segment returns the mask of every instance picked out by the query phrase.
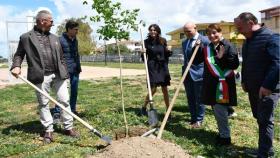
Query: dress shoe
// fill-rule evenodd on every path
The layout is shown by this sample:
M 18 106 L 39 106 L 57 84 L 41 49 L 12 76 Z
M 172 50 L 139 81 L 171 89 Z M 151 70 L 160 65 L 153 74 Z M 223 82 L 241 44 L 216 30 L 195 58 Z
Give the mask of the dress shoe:
M 146 108 L 144 107 L 142 107 L 139 111 L 138 116 L 148 116 L 148 113 Z
M 191 125 L 195 123 L 196 123 L 196 121 L 190 120 L 188 121 L 189 125 Z
M 75 129 L 71 129 L 69 130 L 65 130 L 65 135 L 76 138 L 79 137 L 79 133 L 74 130 Z
M 231 145 L 231 138 L 230 137 L 226 138 L 219 137 L 221 136 L 219 134 L 216 138 L 216 145 L 226 146 Z
M 275 156 L 273 151 L 261 156 L 258 155 L 258 149 L 245 149 L 244 153 L 249 157 L 256 158 L 261 157 L 274 158 Z
M 73 113 L 79 117 L 80 117 L 80 113 L 76 112 L 78 111 L 73 111 Z
M 53 132 L 45 132 L 43 139 L 44 144 L 48 144 L 52 142 L 53 142 Z

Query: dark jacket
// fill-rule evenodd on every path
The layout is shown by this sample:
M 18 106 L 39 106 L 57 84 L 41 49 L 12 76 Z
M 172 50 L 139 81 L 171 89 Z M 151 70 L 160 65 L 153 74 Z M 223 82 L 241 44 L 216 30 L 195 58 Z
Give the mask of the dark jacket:
M 173 53 L 167 49 L 167 43 L 165 39 L 161 37 L 160 38 L 159 40 L 154 40 L 151 38 L 149 38 L 144 41 L 146 50 L 147 59 L 147 63 L 150 81 L 151 87 L 160 86 L 165 86 L 170 85 L 170 81 L 171 79 L 169 71 L 168 64 L 169 56 Z
M 202 92 L 202 100 L 203 104 L 210 105 L 214 105 L 217 103 L 216 100 L 216 89 L 219 82 L 219 78 L 212 75 L 206 63 L 205 65 L 204 63 L 203 85 Z M 234 46 L 228 41 L 224 39 L 222 40 L 221 40 L 219 45 L 223 45 L 224 45 L 225 51 L 225 52 L 224 56 L 220 59 L 219 59 L 215 57 L 215 62 L 222 70 L 225 69 L 229 69 L 233 70 L 238 68 L 239 64 L 238 55 L 236 50 Z M 227 104 L 222 104 L 225 105 L 236 106 L 237 104 L 236 84 L 235 81 L 234 73 L 233 73 L 227 77 L 226 78 L 226 82 L 228 86 L 229 99 L 229 103 Z M 198 60 L 206 60 L 206 48 L 207 50 L 206 46 L 203 51 L 204 51 L 204 56 L 199 55 Z M 209 45 L 211 49 L 215 49 L 213 45 L 211 42 Z M 219 50 L 219 46 L 216 49 Z
M 150 38 L 146 39 L 145 38 L 144 42 L 146 50 L 146 53 L 149 58 L 148 59 L 148 63 L 149 61 L 149 60 L 162 61 L 169 63 L 168 62 L 169 58 L 172 54 L 172 51 L 168 50 L 167 47 L 167 42 L 165 38 L 161 38 L 163 44 L 158 43 L 154 41 Z M 162 53 L 157 53 L 153 52 L 152 47 L 153 49 L 153 45 L 162 45 L 162 48 L 164 53 L 160 54 Z
M 68 37 L 66 33 L 62 33 L 64 34 L 60 37 L 60 42 L 63 50 L 64 58 L 67 64 L 68 72 L 70 73 L 79 74 L 81 72 L 80 55 L 79 57 L 78 46 L 78 40 L 75 38 L 72 40 Z
M 13 58 L 13 63 L 11 69 L 15 68 L 16 67 L 21 67 L 21 64 L 26 54 L 26 58 L 28 66 L 27 75 L 27 79 L 34 84 L 38 84 L 43 82 L 44 78 L 44 64 L 42 54 L 42 52 L 40 48 L 39 42 L 33 28 L 33 30 L 30 31 L 20 36 L 20 39 L 17 50 Z M 63 58 L 63 54 L 60 43 L 58 37 L 53 34 L 50 33 L 49 36 L 51 48 L 53 53 L 55 53 L 53 57 L 54 57 L 54 61 L 57 63 L 58 69 L 58 74 L 60 75 L 61 79 L 66 79 L 68 78 L 68 74 L 66 65 Z
M 189 79 L 190 77 L 195 81 L 201 81 L 203 77 L 203 71 L 204 65 L 203 61 L 199 62 L 198 63 L 196 59 L 192 64 L 190 68 L 189 72 L 187 76 Z M 186 48 L 187 43 L 188 45 L 188 39 L 186 39 L 186 40 L 182 42 L 182 47 L 184 58 L 184 64 L 182 68 L 183 74 L 186 68 L 189 61 L 195 48 L 194 46 L 191 51 L 187 51 Z M 201 35 L 199 35 L 198 38 L 199 39 L 201 40 L 201 45 L 198 50 L 197 54 L 203 54 L 203 47 L 207 46 L 209 43 L 209 39 Z
M 258 92 L 261 86 L 268 89 L 272 91 L 279 90 L 279 77 L 280 57 L 279 59 L 280 54 L 279 49 L 280 51 L 279 43 L 280 39 L 279 38 L 279 34 L 274 33 L 270 30 L 263 27 L 258 30 L 254 32 L 252 37 L 244 42 L 242 50 L 242 56 L 243 60 L 242 65 L 242 82 L 245 86 L 248 91 L 256 91 Z

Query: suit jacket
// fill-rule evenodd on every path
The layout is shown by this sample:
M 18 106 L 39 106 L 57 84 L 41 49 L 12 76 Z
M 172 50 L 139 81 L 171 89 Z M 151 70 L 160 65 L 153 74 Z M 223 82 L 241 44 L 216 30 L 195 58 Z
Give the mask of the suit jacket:
M 201 81 L 203 79 L 203 75 L 204 63 L 202 62 L 197 62 L 195 59 L 191 66 L 189 72 L 187 76 L 187 78 L 190 78 L 195 81 Z M 195 48 L 194 46 L 191 50 L 186 50 L 186 45 L 187 47 L 188 41 L 190 39 L 186 39 L 186 40 L 182 42 L 182 46 L 184 58 L 184 64 L 182 68 L 183 73 L 184 72 L 186 67 L 187 67 L 189 61 Z M 199 39 L 201 40 L 201 44 L 198 50 L 197 54 L 203 54 L 203 47 L 207 46 L 209 43 L 209 42 L 208 38 L 201 35 L 199 35 L 198 38 Z
M 34 84 L 38 84 L 43 82 L 44 78 L 44 71 L 45 73 L 42 51 L 40 47 L 39 42 L 35 33 L 34 29 L 32 29 L 32 30 L 20 36 L 20 39 L 17 50 L 13 58 L 13 63 L 11 69 L 15 68 L 16 67 L 21 67 L 21 64 L 26 54 L 26 58 L 28 66 L 27 75 L 27 79 Z M 58 71 L 59 76 L 60 75 L 61 79 L 67 79 L 69 75 L 68 74 L 66 65 L 63 58 L 63 54 L 59 39 L 58 37 L 53 34 L 50 33 L 49 37 L 51 48 L 53 54 L 54 60 L 56 63 Z

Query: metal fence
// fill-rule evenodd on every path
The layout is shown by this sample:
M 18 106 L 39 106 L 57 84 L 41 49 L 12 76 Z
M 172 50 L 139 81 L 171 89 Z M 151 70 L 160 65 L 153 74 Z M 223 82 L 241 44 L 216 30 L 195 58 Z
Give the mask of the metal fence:
M 93 55 L 82 55 L 80 58 L 82 63 L 83 62 L 106 62 L 104 61 L 111 62 L 119 62 L 119 56 L 117 55 L 109 55 L 105 56 L 104 54 L 97 54 Z M 141 56 L 139 55 L 123 55 L 121 56 L 121 60 L 122 62 L 131 63 L 141 63 L 142 61 Z M 181 55 L 174 55 L 169 58 L 169 63 L 173 63 L 182 64 L 183 62 L 183 56 Z

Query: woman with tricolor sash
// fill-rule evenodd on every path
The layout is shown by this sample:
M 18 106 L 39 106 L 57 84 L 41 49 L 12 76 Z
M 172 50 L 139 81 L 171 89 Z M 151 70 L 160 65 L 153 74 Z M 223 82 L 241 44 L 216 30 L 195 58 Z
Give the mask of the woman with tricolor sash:
M 230 129 L 228 121 L 228 106 L 236 106 L 237 104 L 236 86 L 234 72 L 233 70 L 238 68 L 239 64 L 238 55 L 235 47 L 228 41 L 224 39 L 222 35 L 222 31 L 221 27 L 217 24 L 210 24 L 207 29 L 207 35 L 211 43 L 206 47 L 204 49 L 204 53 L 199 55 L 198 60 L 204 60 L 205 64 L 204 65 L 203 84 L 202 93 L 202 102 L 206 105 L 210 105 L 213 107 L 215 118 L 217 122 L 219 134 L 216 139 L 216 145 L 230 145 L 231 143 Z

